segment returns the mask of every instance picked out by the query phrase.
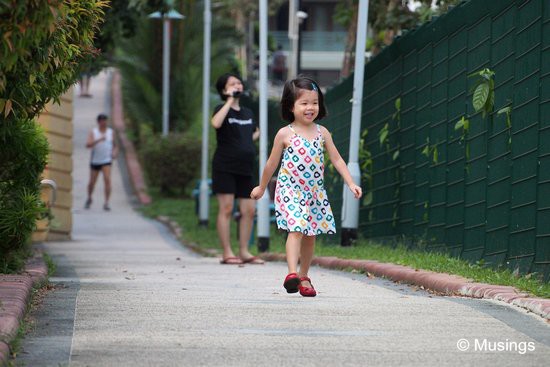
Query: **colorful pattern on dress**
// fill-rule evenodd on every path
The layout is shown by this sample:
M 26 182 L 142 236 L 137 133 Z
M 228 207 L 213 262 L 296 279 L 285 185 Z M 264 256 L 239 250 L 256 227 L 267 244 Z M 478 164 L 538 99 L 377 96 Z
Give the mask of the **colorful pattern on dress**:
M 278 228 L 291 232 L 299 232 L 309 236 L 326 233 L 332 234 L 336 232 L 334 218 L 324 186 L 324 142 L 318 125 L 317 124 L 318 135 L 310 141 L 298 135 L 289 124 L 289 127 L 294 134 L 290 140 L 290 145 L 284 149 L 282 162 L 277 179 L 275 198 L 276 219 Z

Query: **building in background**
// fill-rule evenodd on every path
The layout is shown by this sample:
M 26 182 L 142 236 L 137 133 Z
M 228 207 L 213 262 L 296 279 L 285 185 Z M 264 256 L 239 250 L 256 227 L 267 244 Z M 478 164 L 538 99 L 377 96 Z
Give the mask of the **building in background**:
M 300 0 L 300 10 L 306 12 L 308 17 L 302 21 L 300 29 L 300 47 L 301 51 L 300 64 L 300 71 L 311 76 L 324 86 L 330 86 L 339 80 L 343 61 L 347 30 L 341 25 L 335 22 L 333 18 L 338 0 Z M 274 38 L 276 43 L 281 45 L 289 60 L 289 55 L 291 48 L 288 36 L 289 14 L 289 3 L 285 2 L 269 20 L 269 35 Z

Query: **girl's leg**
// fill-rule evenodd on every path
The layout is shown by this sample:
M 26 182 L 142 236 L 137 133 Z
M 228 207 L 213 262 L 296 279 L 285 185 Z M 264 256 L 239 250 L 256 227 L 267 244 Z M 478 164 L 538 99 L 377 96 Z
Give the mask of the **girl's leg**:
M 289 232 L 286 243 L 286 254 L 288 269 L 288 273 L 297 273 L 297 268 L 300 257 L 300 253 L 301 243 L 303 236 L 302 232 Z
M 299 277 L 307 277 L 308 273 L 314 254 L 316 236 L 303 236 L 301 243 L 300 260 L 300 268 Z M 306 281 L 300 283 L 307 287 L 311 287 L 310 282 Z
M 234 194 L 218 194 L 217 196 L 219 208 L 217 219 L 217 229 L 218 235 L 223 251 L 223 259 L 227 259 L 229 257 L 235 257 L 235 256 L 231 248 L 230 239 L 230 223 L 232 215 L 234 200 Z

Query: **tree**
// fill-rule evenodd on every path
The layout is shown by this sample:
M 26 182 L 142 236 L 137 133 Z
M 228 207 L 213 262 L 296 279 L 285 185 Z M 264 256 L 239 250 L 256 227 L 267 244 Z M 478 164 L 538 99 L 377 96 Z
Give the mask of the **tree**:
M 0 32 L 2 36 L 0 42 L 0 113 L 3 113 L 5 121 L 11 121 L 15 119 L 33 118 L 52 99 L 56 99 L 74 83 L 78 65 L 83 61 L 86 56 L 96 54 L 97 50 L 93 47 L 93 38 L 103 14 L 102 10 L 108 3 L 100 0 L 70 1 L 52 0 L 47 2 L 23 2 L 17 1 L 3 2 L 0 6 Z
M 234 21 L 234 26 L 241 38 L 241 44 L 238 51 L 238 57 L 244 64 L 241 73 L 248 82 L 249 86 L 253 88 L 254 82 L 253 78 L 254 72 L 254 63 L 256 52 L 258 47 L 257 26 L 258 22 L 259 4 L 258 0 L 223 0 L 218 3 L 222 4 L 214 10 L 218 15 Z M 269 12 L 275 12 L 286 0 L 272 0 L 268 2 Z
M 136 36 L 120 41 L 115 60 L 121 71 L 123 79 L 123 92 L 128 114 L 135 125 L 133 127 L 138 137 L 141 122 L 150 125 L 154 132 L 159 132 L 161 127 L 161 102 L 162 76 L 161 72 L 162 38 L 162 26 L 160 22 L 143 17 L 137 21 Z M 203 3 L 195 0 L 182 0 L 175 3 L 175 8 L 187 18 L 172 24 L 172 47 L 176 52 L 172 52 L 171 69 L 170 111 L 169 115 L 171 131 L 185 132 L 198 117 L 200 112 L 202 96 L 199 88 L 202 84 L 203 46 Z M 238 65 L 234 57 L 233 45 L 238 44 L 238 36 L 235 32 L 233 18 L 213 17 L 212 32 L 216 36 L 212 38 L 211 57 L 211 68 L 214 76 L 230 71 L 237 72 Z
M 98 51 L 93 55 L 89 55 L 81 65 L 81 69 L 93 75 L 97 73 L 105 67 L 114 63 L 114 54 L 119 43 L 123 40 L 135 36 L 140 19 L 154 11 L 168 10 L 169 5 L 166 0 L 111 0 L 108 7 L 105 9 L 104 20 L 99 27 L 99 31 L 94 39 L 94 48 Z
M 461 0 L 419 0 L 421 6 L 412 11 L 410 5 L 419 1 L 405 0 L 371 0 L 369 3 L 369 30 L 373 32 L 367 43 L 367 47 L 371 52 L 373 56 L 377 54 L 386 46 L 392 43 L 393 39 L 396 35 L 400 34 L 403 29 L 412 29 L 420 22 L 424 22 L 430 20 L 432 16 L 446 12 L 452 6 Z M 337 6 L 335 17 L 336 21 L 348 28 L 348 35 L 346 43 L 344 59 L 341 76 L 345 77 L 349 76 L 353 68 L 354 60 L 355 43 L 357 30 L 358 0 L 346 0 Z

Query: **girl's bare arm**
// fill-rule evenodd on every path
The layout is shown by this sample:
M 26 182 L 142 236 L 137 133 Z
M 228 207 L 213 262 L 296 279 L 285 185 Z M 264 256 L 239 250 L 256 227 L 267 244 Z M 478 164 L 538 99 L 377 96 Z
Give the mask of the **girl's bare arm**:
M 283 151 L 285 147 L 285 143 L 288 139 L 288 132 L 284 128 L 279 130 L 279 131 L 275 137 L 273 147 L 270 156 L 265 165 L 259 185 L 252 190 L 251 197 L 254 199 L 258 199 L 262 197 L 267 186 L 276 169 L 279 164 L 281 157 Z
M 357 198 L 361 197 L 362 193 L 361 189 L 353 180 L 345 162 L 338 151 L 332 139 L 330 132 L 325 128 L 321 126 L 321 130 L 325 143 L 325 147 L 329 156 L 330 160 L 343 179 L 346 184 L 354 194 L 355 197 Z

